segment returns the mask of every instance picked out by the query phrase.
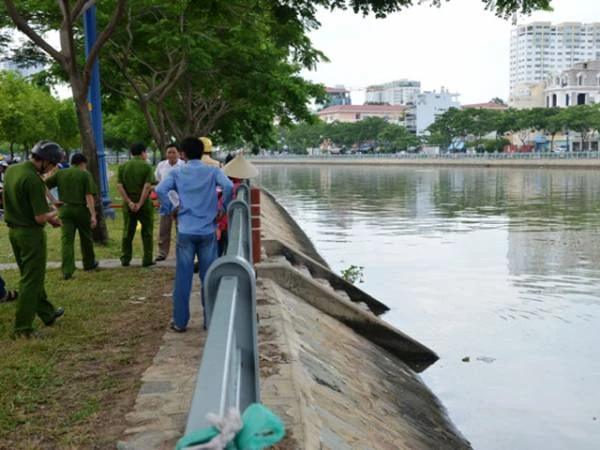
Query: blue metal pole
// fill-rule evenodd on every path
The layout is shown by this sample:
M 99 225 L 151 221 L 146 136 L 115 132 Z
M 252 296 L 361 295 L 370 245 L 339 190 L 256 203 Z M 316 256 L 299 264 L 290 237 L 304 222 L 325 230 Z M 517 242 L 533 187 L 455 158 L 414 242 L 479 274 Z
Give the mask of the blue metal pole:
M 96 146 L 100 180 L 101 196 L 105 216 L 115 218 L 115 211 L 110 207 L 111 201 L 109 193 L 106 158 L 104 147 L 101 103 L 99 62 L 97 59 L 92 68 L 91 80 L 88 92 L 88 100 L 90 107 L 90 113 L 94 138 Z M 96 5 L 93 5 L 85 11 L 84 16 L 85 52 L 87 58 L 97 38 L 96 23 Z

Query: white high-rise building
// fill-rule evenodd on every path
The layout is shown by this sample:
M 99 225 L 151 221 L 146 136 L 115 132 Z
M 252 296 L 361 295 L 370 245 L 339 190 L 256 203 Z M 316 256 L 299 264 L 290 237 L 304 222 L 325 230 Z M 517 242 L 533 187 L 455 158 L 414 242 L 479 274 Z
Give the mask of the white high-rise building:
M 510 90 L 509 105 L 518 107 L 523 100 L 531 97 L 531 90 L 537 86 L 555 72 L 559 72 L 567 69 L 579 62 L 600 59 L 600 23 L 567 22 L 554 25 L 550 22 L 533 22 L 528 24 L 520 25 L 513 29 L 511 33 L 510 58 Z
M 365 102 L 367 103 L 397 105 L 406 105 L 413 102 L 418 94 L 421 92 L 421 86 L 420 81 L 415 81 L 404 79 L 377 85 L 366 87 Z
M 418 136 L 424 135 L 427 129 L 438 117 L 446 112 L 451 108 L 460 108 L 460 104 L 458 101 L 459 94 L 450 92 L 443 87 L 440 92 L 433 91 L 433 92 L 426 91 L 417 95 L 414 102 L 408 105 L 408 109 L 405 114 L 405 119 L 404 124 L 407 129 Z

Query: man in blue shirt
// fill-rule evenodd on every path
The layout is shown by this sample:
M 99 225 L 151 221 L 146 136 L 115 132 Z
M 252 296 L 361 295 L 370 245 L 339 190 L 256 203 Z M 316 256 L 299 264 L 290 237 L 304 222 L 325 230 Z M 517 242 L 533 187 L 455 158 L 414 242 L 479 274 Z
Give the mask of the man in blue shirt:
M 170 328 L 178 332 L 185 332 L 189 319 L 189 301 L 192 285 L 195 255 L 199 261 L 199 273 L 202 284 L 209 267 L 217 257 L 216 222 L 217 217 L 224 213 L 232 196 L 232 183 L 219 168 L 209 166 L 201 162 L 204 147 L 202 142 L 194 136 L 182 140 L 181 148 L 187 164 L 178 167 L 172 171 L 155 188 L 162 204 L 172 205 L 168 194 L 171 190 L 177 192 L 179 199 L 177 214 L 176 272 L 173 296 L 173 316 Z M 218 211 L 216 186 L 221 186 L 223 193 L 223 210 Z M 206 324 L 206 312 L 204 312 L 204 324 Z M 203 307 L 206 299 L 202 298 Z

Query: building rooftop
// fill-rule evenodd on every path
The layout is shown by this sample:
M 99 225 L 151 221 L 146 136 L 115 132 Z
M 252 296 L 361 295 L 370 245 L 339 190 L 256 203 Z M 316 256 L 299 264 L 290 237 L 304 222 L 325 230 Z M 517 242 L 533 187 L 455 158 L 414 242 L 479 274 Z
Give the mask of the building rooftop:
M 320 111 L 319 110 L 319 114 L 346 113 L 385 113 L 383 112 L 401 113 L 405 111 L 407 107 L 403 105 L 332 105 Z
M 479 103 L 462 105 L 462 109 L 477 109 L 498 110 L 505 110 L 509 108 L 507 105 L 497 103 L 493 102 L 486 102 L 484 103 Z
M 349 90 L 344 87 L 326 87 L 325 90 L 325 92 L 329 94 L 340 93 L 349 93 Z

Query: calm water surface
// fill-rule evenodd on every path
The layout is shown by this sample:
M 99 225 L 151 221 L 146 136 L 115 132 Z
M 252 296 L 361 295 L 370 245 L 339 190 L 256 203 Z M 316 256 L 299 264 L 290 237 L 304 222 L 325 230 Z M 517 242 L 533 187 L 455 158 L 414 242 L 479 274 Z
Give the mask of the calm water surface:
M 423 379 L 443 402 L 452 420 L 476 449 L 600 449 L 600 171 L 458 168 L 301 167 L 261 166 L 259 183 L 270 190 L 300 224 L 336 273 L 353 264 L 365 267 L 363 289 L 392 308 L 383 318 L 436 351 L 442 359 L 422 374 Z

